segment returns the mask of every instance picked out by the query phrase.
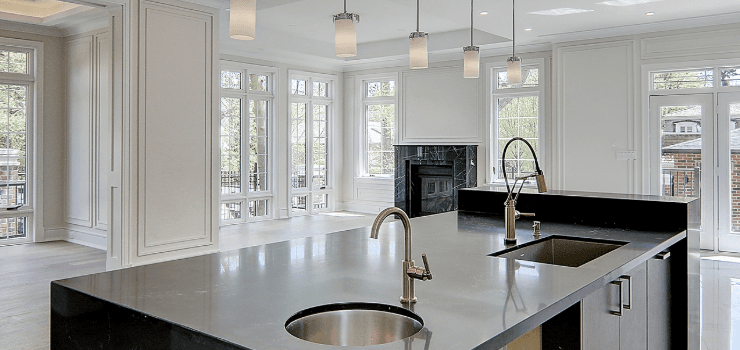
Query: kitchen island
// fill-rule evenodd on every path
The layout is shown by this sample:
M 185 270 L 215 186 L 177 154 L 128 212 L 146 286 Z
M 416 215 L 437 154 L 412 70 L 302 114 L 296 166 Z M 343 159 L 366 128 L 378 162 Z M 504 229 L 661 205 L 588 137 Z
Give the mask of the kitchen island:
M 400 306 L 401 284 L 400 268 L 404 252 L 403 228 L 399 221 L 383 224 L 378 240 L 370 240 L 370 228 L 362 228 L 323 235 L 56 281 L 51 284 L 51 343 L 53 349 L 326 349 L 326 345 L 314 344 L 294 337 L 285 330 L 285 321 L 298 311 L 320 305 L 343 302 L 373 302 Z M 408 307 L 423 319 L 423 329 L 411 338 L 376 346 L 372 349 L 498 349 L 567 310 L 572 310 L 584 299 L 639 265 L 673 246 L 677 246 L 672 259 L 686 259 L 687 230 L 641 230 L 542 221 L 542 236 L 559 235 L 616 241 L 628 244 L 576 268 L 488 256 L 505 249 L 502 217 L 459 212 L 449 212 L 411 220 L 415 260 L 420 261 L 422 252 L 427 254 L 434 278 L 427 282 L 416 281 L 417 302 Z M 531 221 L 517 222 L 518 244 L 532 241 Z M 681 299 L 680 290 L 673 299 Z

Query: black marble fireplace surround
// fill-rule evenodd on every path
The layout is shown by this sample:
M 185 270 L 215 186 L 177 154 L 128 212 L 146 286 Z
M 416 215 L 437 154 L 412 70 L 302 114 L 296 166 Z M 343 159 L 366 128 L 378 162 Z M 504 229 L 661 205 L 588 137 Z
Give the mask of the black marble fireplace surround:
M 411 146 L 403 145 L 395 145 L 395 206 L 403 210 L 411 217 L 415 217 L 457 210 L 459 188 L 477 187 L 477 146 L 473 145 L 449 146 L 415 145 Z

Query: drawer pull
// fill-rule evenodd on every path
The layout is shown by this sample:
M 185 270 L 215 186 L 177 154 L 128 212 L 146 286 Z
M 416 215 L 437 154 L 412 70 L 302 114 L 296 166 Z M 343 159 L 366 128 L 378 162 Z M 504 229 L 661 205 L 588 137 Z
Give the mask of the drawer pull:
M 621 317 L 623 313 L 623 305 L 624 301 L 623 284 L 624 282 L 621 280 L 616 280 L 609 283 L 617 285 L 619 288 L 619 311 L 615 311 L 611 310 L 610 313 L 617 316 Z

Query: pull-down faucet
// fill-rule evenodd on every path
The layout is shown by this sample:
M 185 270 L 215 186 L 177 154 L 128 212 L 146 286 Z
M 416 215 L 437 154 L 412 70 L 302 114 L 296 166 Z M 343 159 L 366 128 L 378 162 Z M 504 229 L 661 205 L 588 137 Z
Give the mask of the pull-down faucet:
M 535 213 L 521 213 L 515 209 L 515 206 L 523 186 L 526 179 L 534 177 L 536 182 L 539 193 L 547 192 L 547 189 L 544 175 L 539 166 L 537 156 L 529 142 L 522 138 L 518 137 L 514 137 L 506 143 L 503 151 L 502 160 L 502 170 L 508 193 L 505 203 L 505 223 L 506 235 L 504 241 L 506 245 L 511 245 L 516 244 L 515 221 L 522 216 L 535 216 Z M 514 184 L 510 187 L 506 173 L 506 153 L 507 149 L 512 142 L 517 140 L 522 141 L 529 147 L 534 159 L 536 168 L 535 173 L 515 178 Z M 517 181 L 521 181 L 520 187 L 515 196 L 513 196 Z
M 403 294 L 400 299 L 402 303 L 413 303 L 417 301 L 414 291 L 414 279 L 427 280 L 432 280 L 432 275 L 430 271 L 426 255 L 422 253 L 422 257 L 425 268 L 416 267 L 411 259 L 411 227 L 409 219 L 404 211 L 396 207 L 390 207 L 380 212 L 376 218 L 371 229 L 371 233 L 370 238 L 377 239 L 380 226 L 387 217 L 393 214 L 400 218 L 404 227 L 405 237 L 405 257 L 403 261 Z

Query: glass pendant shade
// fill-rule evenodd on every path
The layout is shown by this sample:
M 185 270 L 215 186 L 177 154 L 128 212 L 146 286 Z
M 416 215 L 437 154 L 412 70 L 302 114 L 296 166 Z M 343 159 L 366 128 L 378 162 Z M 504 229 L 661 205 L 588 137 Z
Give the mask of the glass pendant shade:
M 509 85 L 516 85 L 522 83 L 521 66 L 521 58 L 516 56 L 511 56 L 507 61 L 507 81 Z
M 348 13 L 343 13 L 334 16 L 335 34 L 336 56 L 341 57 L 355 57 L 357 53 L 356 35 L 355 26 L 356 20 L 359 21 L 359 16 Z
M 428 67 L 428 58 L 427 43 L 428 33 L 420 32 L 412 32 L 409 38 L 410 69 L 420 69 Z
M 255 38 L 256 26 L 256 0 L 230 0 L 230 11 L 229 34 L 231 38 L 241 40 L 252 40 Z
M 479 78 L 480 55 L 478 46 L 468 46 L 463 48 L 464 52 L 464 78 Z

